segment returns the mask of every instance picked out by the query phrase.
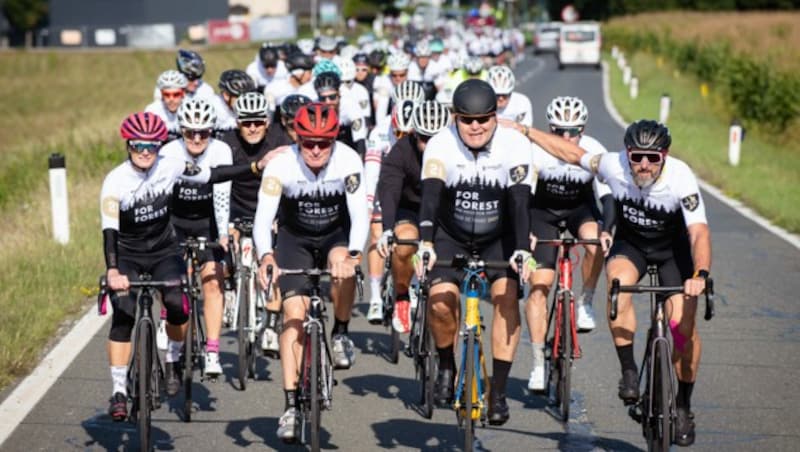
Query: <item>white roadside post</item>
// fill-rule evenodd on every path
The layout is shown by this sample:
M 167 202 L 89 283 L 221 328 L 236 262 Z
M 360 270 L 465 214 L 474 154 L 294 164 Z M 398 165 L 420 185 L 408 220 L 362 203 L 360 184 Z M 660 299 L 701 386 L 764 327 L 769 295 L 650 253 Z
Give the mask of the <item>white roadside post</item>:
M 662 124 L 666 124 L 669 116 L 671 105 L 671 99 L 667 93 L 663 93 L 661 97 L 660 102 L 660 109 L 659 120 Z
M 733 119 L 730 126 L 729 135 L 729 163 L 733 166 L 738 166 L 740 160 L 741 146 L 744 136 L 744 130 L 741 124 L 737 119 Z
M 55 153 L 50 155 L 49 160 L 49 178 L 51 201 L 53 231 L 54 239 L 61 244 L 67 244 L 69 241 L 69 219 L 65 157 L 61 154 Z
M 619 54 L 619 50 L 617 46 L 615 45 L 616 46 L 612 46 L 611 53 L 612 58 L 617 59 L 617 58 Z
M 626 65 L 623 69 L 623 82 L 626 87 L 630 83 L 632 75 L 632 71 L 630 67 Z
M 626 62 L 625 58 L 624 53 L 620 51 L 619 54 L 617 61 L 618 68 L 622 70 L 626 66 Z
M 631 99 L 636 99 L 638 96 L 638 78 L 634 77 L 632 77 L 630 81 L 630 95 Z

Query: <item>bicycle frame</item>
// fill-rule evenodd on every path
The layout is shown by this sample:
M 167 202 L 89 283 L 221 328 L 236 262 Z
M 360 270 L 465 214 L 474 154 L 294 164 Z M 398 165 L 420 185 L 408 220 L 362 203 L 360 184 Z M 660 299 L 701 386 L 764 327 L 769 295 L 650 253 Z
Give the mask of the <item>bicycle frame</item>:
M 472 388 L 469 389 L 471 401 L 465 403 L 472 411 L 468 414 L 472 420 L 479 420 L 485 425 L 487 404 L 485 402 L 485 395 L 488 390 L 488 383 L 485 379 L 487 375 L 484 355 L 482 347 L 481 324 L 481 316 L 479 306 L 480 300 L 485 299 L 489 291 L 483 261 L 469 261 L 464 267 L 465 275 L 462 282 L 461 311 L 463 315 L 462 329 L 459 334 L 463 339 L 463 348 L 454 398 L 454 407 L 458 412 L 462 407 L 461 400 L 464 395 L 465 387 L 465 376 L 468 358 L 467 342 L 471 333 L 474 338 L 475 344 L 472 360 L 474 376 Z

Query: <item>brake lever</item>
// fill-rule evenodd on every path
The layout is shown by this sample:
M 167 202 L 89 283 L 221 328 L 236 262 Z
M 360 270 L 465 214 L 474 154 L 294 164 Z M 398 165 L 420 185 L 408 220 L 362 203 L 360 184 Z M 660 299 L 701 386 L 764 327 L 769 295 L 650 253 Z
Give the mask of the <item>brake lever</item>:
M 709 278 L 706 281 L 705 297 L 706 299 L 706 308 L 704 317 L 706 321 L 710 320 L 714 317 L 715 313 L 714 296 L 713 279 Z
M 355 267 L 356 278 L 356 282 L 359 300 L 359 302 L 363 302 L 363 274 L 360 264 Z
M 609 317 L 612 321 L 615 321 L 617 317 L 617 306 L 618 296 L 620 288 L 620 281 L 616 278 L 612 280 L 612 284 L 610 292 L 611 304 L 610 310 Z

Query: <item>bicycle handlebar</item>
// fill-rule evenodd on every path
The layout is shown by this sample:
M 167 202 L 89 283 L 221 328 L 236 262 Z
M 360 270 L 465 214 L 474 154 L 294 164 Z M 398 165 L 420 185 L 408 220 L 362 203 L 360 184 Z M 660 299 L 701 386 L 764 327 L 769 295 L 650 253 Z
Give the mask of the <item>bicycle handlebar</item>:
M 284 269 L 279 269 L 281 275 L 292 275 L 315 276 L 319 277 L 324 276 L 330 276 L 332 272 L 328 269 L 321 269 L 317 268 L 305 269 Z M 356 283 L 359 298 L 359 302 L 363 300 L 363 272 L 360 266 L 356 265 L 355 269 Z M 271 265 L 267 266 L 268 288 L 271 284 L 273 270 Z
M 181 287 L 185 290 L 189 282 L 185 279 L 163 280 L 149 280 L 150 274 L 140 274 L 140 281 L 129 281 L 129 288 L 158 288 Z M 107 295 L 112 291 L 108 286 L 106 275 L 101 275 L 99 279 L 99 289 L 97 301 L 98 307 L 98 314 L 102 316 L 107 315 Z
M 617 305 L 619 293 L 647 293 L 666 294 L 678 292 L 683 293 L 684 286 L 653 286 L 641 285 L 621 286 L 617 278 L 613 279 L 610 291 L 611 305 L 609 316 L 612 321 L 617 319 Z M 705 281 L 705 287 L 704 291 L 705 295 L 706 306 L 704 318 L 707 322 L 715 316 L 714 296 L 713 279 L 708 277 Z
M 576 245 L 601 245 L 601 241 L 598 239 L 578 239 L 570 237 L 566 237 L 559 239 L 555 239 L 537 240 L 536 245 L 560 246 L 565 245 L 571 246 Z
M 222 245 L 217 242 L 207 240 L 207 238 L 203 237 L 199 237 L 195 238 L 191 237 L 179 243 L 180 248 L 190 248 L 202 251 L 206 249 L 224 249 Z

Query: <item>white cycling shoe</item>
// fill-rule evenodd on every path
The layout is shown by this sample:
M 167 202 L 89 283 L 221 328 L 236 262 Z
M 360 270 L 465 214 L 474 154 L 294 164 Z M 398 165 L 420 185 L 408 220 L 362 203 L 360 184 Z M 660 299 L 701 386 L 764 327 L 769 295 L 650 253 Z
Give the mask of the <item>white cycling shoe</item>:
M 205 355 L 205 361 L 204 370 L 206 375 L 212 378 L 218 376 L 222 374 L 222 370 L 221 365 L 219 359 L 219 354 L 216 352 L 207 352 Z
M 367 314 L 367 319 L 370 324 L 379 324 L 383 322 L 383 300 L 374 300 L 370 302 Z
M 576 313 L 577 320 L 576 318 L 577 329 L 582 332 L 588 332 L 594 330 L 596 326 L 595 318 L 593 309 L 591 305 L 586 304 L 582 304 L 577 306 Z
M 545 376 L 545 367 L 543 363 L 539 365 L 534 365 L 529 378 L 528 385 L 528 389 L 534 392 L 544 392 L 546 387 Z

